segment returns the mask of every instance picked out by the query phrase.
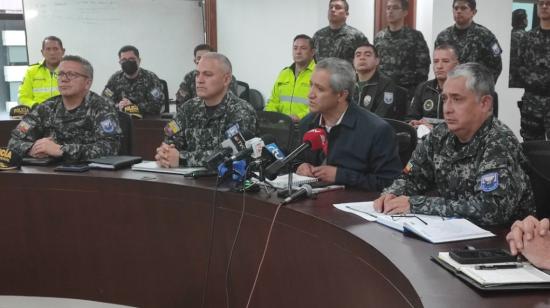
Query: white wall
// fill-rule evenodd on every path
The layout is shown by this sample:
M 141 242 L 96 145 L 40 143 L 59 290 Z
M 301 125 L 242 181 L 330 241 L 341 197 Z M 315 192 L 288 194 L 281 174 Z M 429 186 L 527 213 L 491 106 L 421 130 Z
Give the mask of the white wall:
M 328 0 L 217 0 L 217 11 L 218 51 L 228 56 L 232 63 L 236 78 L 246 82 L 253 88 L 260 90 L 267 101 L 270 95 L 275 79 L 282 68 L 292 63 L 292 38 L 298 34 L 302 33 L 312 36 L 315 31 L 327 25 Z M 361 30 L 372 42 L 374 27 L 374 0 L 349 0 L 350 8 L 350 15 L 348 19 L 348 24 Z

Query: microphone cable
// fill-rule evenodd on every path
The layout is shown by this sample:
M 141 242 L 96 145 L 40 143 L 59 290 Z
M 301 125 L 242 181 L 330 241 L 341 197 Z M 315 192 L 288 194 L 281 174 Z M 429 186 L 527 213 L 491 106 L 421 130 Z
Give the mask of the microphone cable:
M 241 213 L 234 238 L 232 244 L 229 254 L 228 259 L 225 275 L 225 291 L 226 307 L 230 308 L 230 304 L 229 297 L 230 289 L 231 271 L 230 271 L 232 260 L 233 255 L 240 232 L 245 213 L 246 207 L 246 190 L 245 185 L 246 177 L 250 170 L 251 164 L 249 164 L 246 169 L 244 175 L 245 175 L 242 182 L 242 202 Z
M 212 205 L 212 214 L 209 231 L 210 229 L 209 237 L 208 242 L 209 240 L 208 253 L 208 260 L 206 274 L 205 284 L 202 296 L 201 307 L 204 307 L 206 299 L 206 295 L 208 286 L 208 280 L 211 263 L 212 257 L 213 246 L 215 226 L 216 210 L 216 200 L 219 187 L 224 180 L 224 176 L 217 176 L 216 184 L 213 196 Z

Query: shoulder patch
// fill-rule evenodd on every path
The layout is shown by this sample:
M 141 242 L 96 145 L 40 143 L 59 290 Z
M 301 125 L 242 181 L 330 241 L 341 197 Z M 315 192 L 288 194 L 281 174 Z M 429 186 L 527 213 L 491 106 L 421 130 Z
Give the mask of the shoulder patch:
M 180 131 L 181 129 L 175 120 L 171 120 L 164 128 L 164 131 L 166 136 L 170 137 L 174 135 Z
M 394 96 L 392 92 L 384 92 L 384 103 L 388 104 L 388 105 L 393 103 Z
M 502 51 L 498 43 L 499 42 L 494 42 L 492 46 L 491 45 L 491 49 L 492 51 L 494 56 L 497 57 L 495 56 L 500 56 L 502 52 Z
M 161 97 L 162 93 L 158 88 L 155 88 L 150 92 L 153 97 L 153 98 L 158 99 Z
M 100 122 L 100 125 L 102 129 L 105 133 L 113 133 L 116 129 L 116 123 L 109 118 Z
M 409 161 L 403 170 L 403 173 L 406 174 L 410 174 L 412 172 L 413 166 L 412 162 L 410 161 Z
M 499 184 L 499 176 L 498 172 L 493 172 L 485 174 L 481 178 L 480 189 L 484 192 L 489 192 L 493 191 L 498 188 Z
M 21 133 L 26 134 L 31 127 L 31 126 L 28 122 L 24 121 L 20 121 L 20 122 L 17 127 L 17 128 Z
M 434 107 L 435 104 L 434 104 L 433 100 L 429 99 L 425 101 L 424 101 L 423 105 L 423 109 L 426 111 L 431 111 Z
M 363 100 L 363 106 L 365 107 L 369 106 L 372 100 L 372 97 L 370 95 L 366 95 Z

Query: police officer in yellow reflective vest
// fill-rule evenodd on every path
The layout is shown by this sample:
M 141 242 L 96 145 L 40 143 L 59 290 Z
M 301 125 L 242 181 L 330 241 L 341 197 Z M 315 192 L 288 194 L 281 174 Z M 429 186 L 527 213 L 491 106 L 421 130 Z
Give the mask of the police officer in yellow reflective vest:
M 310 88 L 310 78 L 315 66 L 313 42 L 309 36 L 302 34 L 295 36 L 293 42 L 293 49 L 292 53 L 294 62 L 291 66 L 284 68 L 280 73 L 273 88 L 271 96 L 265 108 L 266 111 L 273 111 L 283 113 L 288 115 L 296 122 L 309 113 L 309 103 L 308 96 Z
M 41 103 L 51 97 L 59 95 L 57 77 L 57 68 L 65 52 L 62 42 L 58 37 L 52 36 L 48 36 L 43 40 L 41 52 L 44 58 L 41 62 L 32 65 L 28 68 L 18 92 L 18 99 L 20 104 L 32 107 L 33 105 Z

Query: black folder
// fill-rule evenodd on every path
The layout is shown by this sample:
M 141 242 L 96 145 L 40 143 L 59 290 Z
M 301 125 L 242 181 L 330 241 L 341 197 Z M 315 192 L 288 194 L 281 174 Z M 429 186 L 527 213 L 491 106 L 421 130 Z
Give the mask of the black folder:
M 133 165 L 142 161 L 142 157 L 136 156 L 106 156 L 98 158 L 89 160 L 89 166 L 92 168 L 103 169 L 116 170 L 129 167 Z

